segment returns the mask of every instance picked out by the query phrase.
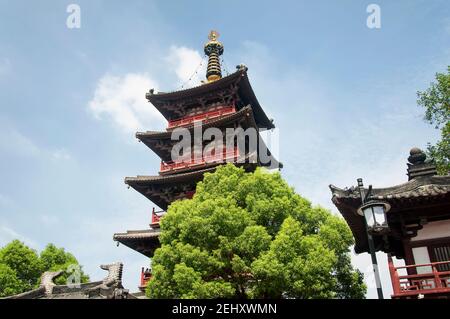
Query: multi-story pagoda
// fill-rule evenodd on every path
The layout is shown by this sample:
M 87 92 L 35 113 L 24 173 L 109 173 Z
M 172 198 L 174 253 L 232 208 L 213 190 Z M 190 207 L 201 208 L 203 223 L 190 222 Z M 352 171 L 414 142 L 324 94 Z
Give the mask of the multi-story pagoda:
M 165 131 L 136 132 L 136 137 L 161 158 L 159 174 L 154 176 L 125 177 L 125 183 L 139 192 L 159 207 L 160 211 L 153 208 L 151 226 L 142 230 L 135 230 L 114 234 L 114 240 L 127 246 L 151 258 L 159 243 L 159 220 L 164 214 L 169 205 L 176 200 L 191 198 L 195 191 L 196 183 L 202 180 L 204 173 L 214 171 L 217 166 L 229 162 L 242 166 L 248 171 L 252 171 L 258 166 L 266 166 L 273 169 L 282 166 L 272 156 L 259 134 L 260 131 L 274 128 L 273 121 L 266 116 L 253 91 L 247 75 L 247 67 L 243 65 L 237 66 L 237 71 L 223 78 L 219 58 L 223 53 L 224 47 L 218 40 L 218 33 L 212 30 L 203 50 L 208 57 L 206 79 L 200 86 L 168 93 L 155 93 L 152 88 L 146 95 L 147 100 L 169 121 Z M 173 150 L 179 140 L 173 138 L 179 130 L 195 137 L 189 143 L 188 153 L 174 159 Z M 257 147 L 250 142 L 251 136 L 240 135 L 235 133 L 254 129 Z M 222 134 L 220 140 L 202 135 L 210 128 Z M 145 279 L 148 273 L 143 270 L 141 279 Z M 230 140 L 234 142 L 230 145 Z
M 410 152 L 407 174 L 408 182 L 399 185 L 385 188 L 365 188 L 361 185 L 344 189 L 330 185 L 332 196 L 332 200 L 347 222 L 353 233 L 355 240 L 355 253 L 369 252 L 370 248 L 369 236 L 366 230 L 366 220 L 360 213 L 362 202 L 361 194 L 368 194 L 369 199 L 375 201 L 383 203 L 389 208 L 384 214 L 384 223 L 378 227 L 383 231 L 369 230 L 375 251 L 382 251 L 388 254 L 388 261 L 393 290 L 392 298 L 450 298 L 450 175 L 438 176 L 434 162 L 426 160 L 426 156 L 419 148 L 413 148 Z M 405 260 L 405 266 L 395 266 L 393 261 L 392 256 Z

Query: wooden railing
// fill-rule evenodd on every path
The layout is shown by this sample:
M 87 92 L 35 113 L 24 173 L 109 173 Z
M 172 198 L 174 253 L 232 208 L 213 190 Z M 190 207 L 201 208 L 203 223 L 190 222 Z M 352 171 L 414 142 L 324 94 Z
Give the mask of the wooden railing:
M 181 119 L 169 121 L 168 124 L 168 129 L 170 129 L 181 126 L 189 125 L 197 121 L 207 121 L 211 119 L 230 114 L 235 112 L 235 107 L 233 106 L 226 106 L 217 110 L 211 111 L 196 115 L 192 116 L 189 116 Z
M 146 285 L 147 287 L 148 282 L 151 278 L 152 277 L 151 270 L 147 268 L 148 269 L 144 269 L 144 267 L 141 268 L 140 284 L 139 288 L 142 290 L 145 290 Z
M 160 172 L 166 172 L 172 170 L 176 170 L 180 169 L 193 167 L 209 163 L 222 162 L 232 158 L 234 159 L 238 158 L 239 154 L 237 146 L 236 148 L 228 149 L 224 148 L 223 152 L 221 153 L 204 156 L 198 158 L 192 157 L 189 160 L 177 162 L 161 162 L 160 168 Z
M 154 206 L 152 212 L 151 222 L 150 226 L 153 228 L 158 228 L 159 226 L 160 220 L 162 217 L 166 212 L 164 211 L 155 211 L 155 210 Z
M 412 297 L 422 295 L 422 296 L 434 294 L 450 296 L 450 270 L 450 261 L 438 262 L 423 264 L 411 265 L 396 267 L 394 265 L 391 256 L 388 257 L 389 268 L 393 289 L 393 298 Z M 400 269 L 407 273 L 407 275 L 399 274 Z M 425 267 L 425 273 L 416 273 L 423 271 Z

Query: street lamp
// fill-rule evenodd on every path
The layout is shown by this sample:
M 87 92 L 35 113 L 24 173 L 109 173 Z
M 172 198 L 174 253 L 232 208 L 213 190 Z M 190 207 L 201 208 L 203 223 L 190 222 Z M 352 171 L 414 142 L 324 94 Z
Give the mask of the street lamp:
M 384 299 L 382 289 L 378 266 L 372 234 L 381 234 L 386 232 L 389 230 L 387 225 L 386 212 L 390 210 L 390 205 L 386 203 L 370 199 L 372 187 L 371 184 L 366 195 L 363 186 L 363 182 L 360 177 L 357 181 L 360 194 L 362 201 L 362 206 L 356 211 L 359 215 L 364 217 L 366 231 L 368 239 L 369 249 L 371 256 L 377 289 L 378 297 L 380 299 Z
M 371 200 L 362 205 L 357 211 L 359 215 L 364 217 L 366 222 L 368 231 L 372 233 L 376 233 L 378 234 L 383 233 L 388 231 L 388 227 L 386 217 L 386 212 L 390 210 L 390 205 L 386 203 L 378 201 Z

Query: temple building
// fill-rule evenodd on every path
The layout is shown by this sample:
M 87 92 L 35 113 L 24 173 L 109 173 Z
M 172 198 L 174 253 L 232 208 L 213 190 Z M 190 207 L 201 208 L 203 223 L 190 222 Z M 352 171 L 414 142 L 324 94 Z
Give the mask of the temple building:
M 342 189 L 330 185 L 332 200 L 350 227 L 355 239 L 355 253 L 369 252 L 368 232 L 372 235 L 374 250 L 387 253 L 389 268 L 393 290 L 392 298 L 450 298 L 450 175 L 438 176 L 433 161 L 426 161 L 426 155 L 419 148 L 413 148 L 410 152 L 408 167 L 407 171 L 408 181 L 400 185 L 384 188 L 365 188 L 361 186 Z M 368 194 L 369 200 L 377 201 L 383 203 L 387 209 L 379 216 L 383 222 L 372 229 L 366 228 L 371 220 L 361 216 L 361 209 L 362 201 L 361 194 Z M 395 266 L 392 256 L 404 260 L 405 266 Z M 378 218 L 374 215 L 368 218 Z
M 165 131 L 136 132 L 136 138 L 161 158 L 161 162 L 158 175 L 129 177 L 125 177 L 125 184 L 139 192 L 157 206 L 153 208 L 150 227 L 140 230 L 128 230 L 127 232 L 114 234 L 113 240 L 152 258 L 155 249 L 159 247 L 159 222 L 170 204 L 177 200 L 191 198 L 195 192 L 197 182 L 201 181 L 205 173 L 214 171 L 217 166 L 229 162 L 242 167 L 248 171 L 252 171 L 259 166 L 264 166 L 270 169 L 278 169 L 282 166 L 270 153 L 259 133 L 261 131 L 275 128 L 273 121 L 268 118 L 252 90 L 247 73 L 248 68 L 244 65 L 238 65 L 235 72 L 222 78 L 220 58 L 225 48 L 218 40 L 218 33 L 212 30 L 204 47 L 204 51 L 208 58 L 206 78 L 200 86 L 168 93 L 160 92 L 156 93 L 152 88 L 146 95 L 146 99 L 164 116 L 168 123 Z M 187 144 L 187 151 L 181 156 L 174 158 L 173 151 L 180 141 L 172 138 L 182 133 L 192 137 Z M 150 275 L 150 270 L 141 270 L 141 287 L 145 286 L 146 280 Z M 252 144 L 252 134 L 242 136 L 242 132 L 255 132 Z M 206 134 L 214 131 L 214 138 Z

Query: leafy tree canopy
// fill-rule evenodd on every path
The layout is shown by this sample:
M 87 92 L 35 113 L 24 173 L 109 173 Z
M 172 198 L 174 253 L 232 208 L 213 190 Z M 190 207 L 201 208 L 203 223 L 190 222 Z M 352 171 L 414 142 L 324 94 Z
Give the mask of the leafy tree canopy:
M 417 92 L 418 100 L 419 105 L 425 108 L 425 114 L 424 119 L 435 126 L 435 128 L 441 130 L 441 140 L 434 145 L 428 144 L 428 155 L 437 163 L 438 173 L 444 175 L 450 172 L 450 66 L 448 66 L 447 73 L 436 73 L 436 82 L 431 84 L 427 90 L 423 92 Z
M 80 266 L 77 259 L 70 253 L 66 252 L 64 248 L 58 248 L 53 244 L 49 243 L 46 247 L 40 254 L 40 258 L 43 264 L 44 269 L 50 271 L 54 271 L 63 270 L 64 272 L 58 277 L 53 281 L 57 284 L 62 285 L 66 284 L 71 276 L 75 270 L 80 270 L 80 278 L 79 278 L 81 282 L 88 282 L 89 278 L 82 270 L 82 266 Z
M 76 258 L 62 248 L 58 248 L 52 244 L 47 245 L 40 255 L 34 250 L 30 248 L 18 240 L 14 240 L 0 249 L 0 296 L 5 296 L 19 293 L 33 289 L 37 287 L 42 273 L 46 271 L 53 271 L 64 270 L 63 274 L 55 280 L 55 284 L 66 284 L 68 279 L 76 270 L 80 270 L 79 276 L 75 276 L 82 282 L 89 282 L 89 277 L 83 272 Z
M 247 173 L 241 168 L 229 164 L 217 168 L 216 172 L 206 174 L 203 181 L 198 183 L 193 199 L 173 202 L 161 223 L 161 248 L 156 250 L 152 263 L 153 276 L 147 288 L 147 295 L 152 298 L 349 298 L 364 298 L 366 289 L 362 274 L 352 268 L 350 261 L 349 248 L 353 243 L 352 235 L 344 220 L 320 207 L 313 207 L 309 201 L 295 193 L 277 173 L 269 173 L 261 168 L 252 173 Z
M 0 263 L 0 297 L 4 297 L 22 292 L 24 288 L 22 283 L 17 277 L 17 275 L 15 271 L 11 269 L 8 265 Z
M 0 250 L 0 264 L 4 264 L 16 272 L 17 278 L 21 283 L 24 290 L 28 290 L 35 287 L 42 272 L 43 266 L 36 251 L 30 248 L 18 240 L 14 240 Z

